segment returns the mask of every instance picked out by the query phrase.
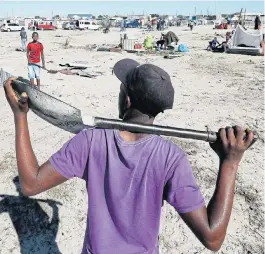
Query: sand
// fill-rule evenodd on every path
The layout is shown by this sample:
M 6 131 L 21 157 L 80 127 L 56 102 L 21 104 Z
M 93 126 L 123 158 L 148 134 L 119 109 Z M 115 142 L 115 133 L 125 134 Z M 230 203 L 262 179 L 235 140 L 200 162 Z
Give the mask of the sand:
M 40 32 L 40 40 L 44 44 L 47 68 L 60 69 L 59 64 L 76 61 L 88 61 L 91 72 L 102 72 L 104 74 L 94 79 L 41 72 L 42 90 L 79 108 L 83 111 L 97 116 L 117 118 L 117 97 L 119 89 L 119 81 L 112 74 L 112 68 L 116 61 L 125 58 L 131 58 L 143 63 L 153 63 L 167 70 L 171 77 L 175 88 L 175 98 L 174 109 L 166 112 L 157 118 L 156 123 L 179 127 L 205 130 L 207 124 L 211 130 L 217 131 L 221 127 L 237 124 L 255 129 L 262 139 L 245 153 L 238 172 L 234 204 L 226 238 L 219 253 L 231 254 L 256 253 L 264 253 L 263 243 L 264 237 L 263 173 L 264 125 L 263 119 L 264 71 L 263 58 L 259 56 L 251 56 L 220 54 L 204 51 L 216 32 L 219 40 L 223 42 L 225 31 L 216 31 L 212 27 L 202 26 L 196 27 L 192 33 L 183 27 L 170 29 L 180 37 L 180 42 L 189 45 L 190 52 L 174 59 L 165 59 L 159 56 L 128 54 L 90 51 L 87 45 L 98 44 L 117 45 L 119 41 L 119 31 L 114 29 L 108 34 L 90 31 L 70 31 Z M 0 158 L 0 254 L 15 253 L 27 253 L 58 253 L 58 249 L 63 253 L 73 254 L 81 252 L 86 225 L 87 197 L 84 181 L 76 179 L 70 180 L 60 186 L 28 199 L 19 197 L 12 179 L 17 175 L 15 153 L 13 116 L 4 96 L 4 91 L 0 88 L 0 112 L 1 116 L 0 131 L 1 135 Z M 171 206 L 165 204 L 161 218 L 160 247 L 161 253 L 209 253 L 186 226 Z M 218 171 L 218 159 L 206 142 L 171 139 L 186 151 L 194 171 L 195 176 L 207 203 L 212 196 Z M 43 163 L 67 141 L 72 135 L 45 122 L 30 112 L 28 117 L 32 144 L 39 163 Z M 19 33 L 13 33 L 1 33 L 0 48 L 0 67 L 16 75 L 27 77 L 26 55 L 14 50 L 20 47 Z M 138 38 L 143 41 L 144 35 L 139 29 L 127 30 L 129 38 Z M 64 45 L 67 38 L 70 38 L 70 46 L 66 50 Z M 153 35 L 159 38 L 160 32 L 153 32 Z

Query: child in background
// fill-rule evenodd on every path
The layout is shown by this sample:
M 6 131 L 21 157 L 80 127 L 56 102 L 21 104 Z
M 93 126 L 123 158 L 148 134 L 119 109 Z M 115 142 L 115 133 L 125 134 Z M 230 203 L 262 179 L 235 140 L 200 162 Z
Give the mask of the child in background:
M 21 39 L 21 43 L 23 52 L 26 52 L 26 48 L 27 38 L 27 34 L 24 27 L 22 27 L 20 34 Z
M 213 37 L 215 38 L 213 40 L 209 42 L 209 44 L 207 48 L 207 50 L 211 51 L 215 49 L 219 44 L 218 40 L 217 42 L 217 37 Z
M 44 58 L 43 45 L 37 40 L 39 40 L 39 36 L 37 32 L 32 33 L 32 37 L 33 41 L 28 44 L 27 49 L 28 69 L 28 73 L 30 81 L 33 87 L 40 89 L 40 71 L 41 65 L 40 63 L 42 59 L 42 68 L 46 69 L 45 68 L 45 62 Z M 35 78 L 37 81 L 37 85 L 35 86 L 34 82 Z

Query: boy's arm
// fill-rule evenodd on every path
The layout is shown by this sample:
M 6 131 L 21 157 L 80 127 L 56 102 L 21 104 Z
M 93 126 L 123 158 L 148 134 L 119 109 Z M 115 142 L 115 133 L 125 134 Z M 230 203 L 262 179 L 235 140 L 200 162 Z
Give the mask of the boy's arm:
M 27 49 L 27 58 L 29 65 L 31 63 L 30 60 L 29 56 L 30 52 L 28 48 Z
M 200 240 L 204 246 L 213 251 L 217 251 L 221 246 L 225 238 L 226 232 L 230 217 L 231 213 L 234 196 L 234 192 L 236 175 L 237 166 L 227 162 L 220 164 L 220 170 L 217 182 L 215 191 L 207 208 L 200 208 L 194 211 L 186 213 L 180 214 L 185 223 L 186 223 L 196 236 Z
M 44 50 L 42 48 L 41 53 L 42 65 L 44 69 L 46 68 L 45 65 Z
M 29 65 L 31 63 L 30 58 L 30 53 L 31 47 L 29 43 L 27 46 L 27 58 Z
M 220 158 L 220 167 L 215 190 L 207 208 L 202 208 L 186 213 L 180 214 L 181 217 L 194 233 L 201 242 L 209 249 L 216 252 L 221 246 L 225 238 L 226 232 L 230 217 L 233 203 L 236 175 L 239 163 L 245 150 L 249 147 L 253 139 L 253 132 L 248 131 L 247 139 L 243 141 L 243 132 L 241 128 L 237 127 L 235 131 L 236 135 L 235 136 L 233 128 L 228 128 L 226 132 L 223 128 L 220 133 L 223 149 L 216 142 L 214 149 L 218 154 Z
M 12 82 L 16 78 L 10 78 L 5 82 L 4 87 L 7 99 L 14 114 L 15 126 L 15 134 L 17 163 L 21 188 L 24 195 L 29 196 L 35 195 L 58 185 L 73 177 L 78 177 L 84 179 L 86 179 L 87 162 L 89 157 L 89 152 L 92 135 L 91 131 L 87 136 L 85 132 L 81 132 L 75 136 L 69 141 L 56 153 L 46 162 L 43 165 L 39 166 L 31 145 L 27 119 L 27 113 L 29 109 L 27 96 L 24 92 L 19 101 L 12 87 Z
M 16 147 L 16 151 L 17 163 L 20 181 L 21 187 L 24 195 L 29 196 L 35 195 L 44 191 L 60 184 L 66 181 L 67 179 L 57 172 L 53 167 L 49 161 L 46 162 L 42 165 L 40 167 L 33 151 L 31 144 L 29 132 L 27 118 L 27 114 L 14 114 L 15 125 L 15 129 L 16 137 L 15 135 Z
M 27 119 L 28 105 L 27 101 L 27 97 L 22 96 L 20 101 L 18 101 L 17 97 L 12 88 L 12 81 L 16 78 L 10 78 L 5 82 L 4 87 L 7 99 L 14 114 L 15 128 L 15 137 L 16 149 L 17 163 L 18 169 L 21 188 L 24 195 L 28 196 L 35 195 L 43 191 L 53 187 L 67 180 L 67 179 L 57 172 L 53 167 L 49 161 L 40 166 L 39 165 L 36 158 L 32 148 L 30 138 Z

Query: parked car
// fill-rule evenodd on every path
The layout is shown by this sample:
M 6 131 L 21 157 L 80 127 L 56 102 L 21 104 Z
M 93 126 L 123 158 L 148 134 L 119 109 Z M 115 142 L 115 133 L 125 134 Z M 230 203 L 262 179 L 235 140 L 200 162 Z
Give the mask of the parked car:
M 56 25 L 55 27 L 51 21 L 33 21 L 35 22 L 31 22 L 28 26 L 28 29 L 31 30 L 55 30 L 57 29 Z
M 51 23 L 53 22 L 48 23 L 40 22 L 42 23 L 38 23 L 37 28 L 37 30 L 55 30 L 58 28 Z
M 74 22 L 64 22 L 62 26 L 63 29 L 66 30 L 75 30 L 76 28 L 76 23 Z
M 98 25 L 91 21 L 85 20 L 80 20 L 76 21 L 76 27 L 81 30 L 99 30 L 103 27 L 99 25 Z
M 4 32 L 19 31 L 21 31 L 22 28 L 23 27 L 15 23 L 5 23 L 7 24 L 3 24 L 2 28 L 1 26 L 1 31 Z
M 88 27 L 88 30 L 96 30 L 96 31 L 101 29 L 102 27 L 102 26 L 95 24 L 91 23 Z
M 126 22 L 126 28 L 140 28 L 140 26 L 141 26 L 139 21 L 137 20 L 132 20 L 134 21 L 130 21 Z
M 36 22 L 29 24 L 29 25 L 28 29 L 31 30 L 55 30 L 58 28 L 51 23 L 53 22 Z

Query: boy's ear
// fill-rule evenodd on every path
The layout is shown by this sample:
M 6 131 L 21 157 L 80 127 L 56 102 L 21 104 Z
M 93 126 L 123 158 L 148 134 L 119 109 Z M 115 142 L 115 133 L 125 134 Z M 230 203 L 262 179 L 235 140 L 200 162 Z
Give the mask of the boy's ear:
M 127 107 L 130 108 L 131 108 L 131 101 L 129 96 L 127 96 Z

